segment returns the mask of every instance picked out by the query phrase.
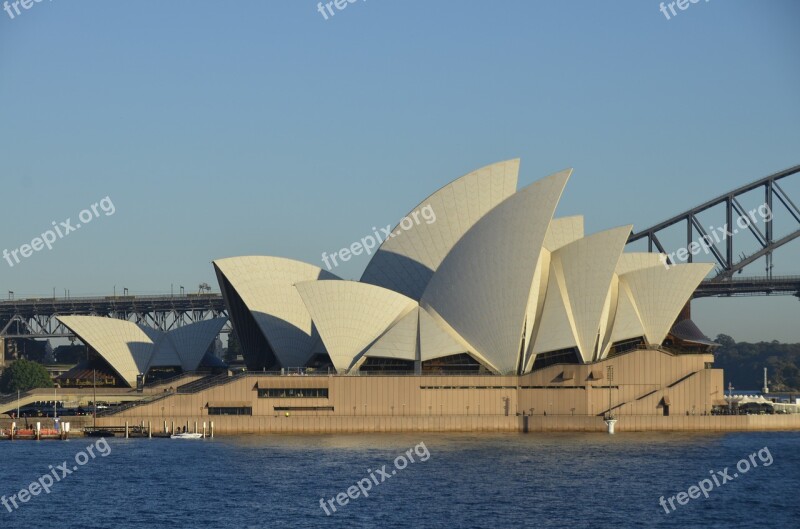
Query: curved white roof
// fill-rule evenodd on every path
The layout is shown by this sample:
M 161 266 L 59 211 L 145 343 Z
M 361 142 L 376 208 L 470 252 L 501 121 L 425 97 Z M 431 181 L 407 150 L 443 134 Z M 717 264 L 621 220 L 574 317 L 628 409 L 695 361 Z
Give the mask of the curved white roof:
M 656 266 L 660 266 L 664 267 L 664 254 L 641 252 L 632 252 L 630 253 L 623 253 L 617 265 L 616 274 L 622 275 L 633 271 Z
M 584 238 L 584 217 L 580 215 L 565 217 L 553 218 L 549 226 L 543 244 L 543 248 L 549 252 L 553 252 L 568 244 L 578 240 Z
M 147 368 L 171 366 L 182 366 L 183 363 L 174 344 L 170 338 L 168 333 L 162 333 L 154 339 L 154 347 Z
M 421 304 L 426 310 L 429 306 L 475 349 L 475 353 L 486 359 L 494 369 L 501 373 L 515 373 L 520 359 L 521 342 L 524 336 L 526 313 L 535 271 L 544 239 L 557 204 L 572 170 L 566 170 L 538 181 L 512 195 L 490 211 L 466 232 L 445 258 L 423 294 Z
M 626 285 L 619 281 L 619 276 L 634 271 L 657 266 L 663 266 L 665 256 L 661 254 L 643 252 L 639 253 L 623 253 L 618 262 L 614 276 L 614 284 L 611 289 L 604 314 L 603 320 L 605 327 L 601 332 L 603 346 L 599 358 L 605 358 L 614 343 L 644 336 L 644 331 L 638 311 L 634 304 L 629 290 Z
M 363 355 L 367 357 L 373 357 L 392 358 L 413 361 L 417 360 L 419 309 L 416 307 L 396 323 L 375 341 Z
M 197 369 L 209 347 L 227 321 L 225 317 L 202 321 L 176 328 L 166 333 L 125 320 L 96 316 L 60 316 L 56 318 L 81 339 L 88 346 L 95 350 L 120 376 L 130 386 L 136 386 L 137 375 L 146 373 L 152 367 L 179 366 L 185 371 L 193 371 Z
M 464 353 L 471 349 L 461 342 L 455 334 L 451 334 L 451 331 L 438 323 L 436 319 L 420 306 L 419 313 L 420 353 L 420 360 L 424 361 Z
M 566 290 L 565 280 L 560 268 L 554 270 L 552 262 L 546 290 L 544 294 L 545 301 L 537 327 L 537 331 L 532 340 L 533 345 L 526 370 L 531 369 L 534 358 L 537 354 L 569 348 L 577 346 L 577 333 L 575 323 L 572 317 Z
M 538 329 L 541 318 L 545 300 L 545 293 L 549 279 L 551 253 L 566 245 L 584 237 L 584 220 L 582 216 L 572 216 L 552 219 L 543 243 L 533 280 L 526 313 L 525 338 L 524 342 L 525 358 L 529 357 L 532 353 L 533 339 Z
M 644 326 L 626 281 L 620 279 L 619 284 L 618 299 L 616 311 L 613 322 L 612 330 L 610 338 L 610 344 L 626 340 L 642 337 L 645 335 Z
M 171 330 L 165 334 L 169 344 L 168 345 L 160 339 L 156 344 L 154 356 L 158 355 L 161 346 L 176 351 L 181 366 L 184 371 L 193 371 L 197 369 L 214 339 L 218 336 L 228 319 L 224 316 L 208 320 L 200 321 Z
M 565 291 L 573 320 L 579 352 L 585 363 L 596 359 L 597 346 L 602 345 L 597 338 L 605 330 L 601 325 L 617 265 L 633 226 L 624 226 L 595 234 L 575 241 L 554 252 L 552 259 L 552 267 L 563 275 Z
M 245 256 L 215 260 L 214 265 L 230 284 L 252 314 L 261 332 L 268 342 L 282 367 L 292 367 L 303 366 L 310 356 L 316 337 L 313 331 L 311 316 L 294 286 L 298 282 L 323 279 L 338 279 L 338 277 L 316 266 L 290 259 L 267 256 Z M 244 323 L 234 322 L 234 326 Z
M 153 351 L 154 340 L 161 333 L 140 326 L 130 321 L 96 316 L 58 316 L 57 319 L 78 336 L 78 338 L 99 353 L 128 385 L 134 387 L 137 381 L 137 375 L 146 373 Z
M 386 239 L 368 264 L 362 276 L 361 281 L 393 290 L 416 300 L 420 299 L 430 279 L 448 253 L 463 235 L 491 209 L 515 192 L 519 167 L 519 158 L 489 165 L 461 177 L 440 189 L 423 201 L 409 213 L 409 217 L 427 207 L 432 209 L 436 220 L 430 223 L 421 219 L 406 231 L 396 226 L 392 233 L 394 236 Z
M 694 291 L 700 283 L 715 266 L 710 263 L 675 264 L 668 269 L 663 266 L 655 266 L 634 271 L 620 276 L 620 282 L 625 284 L 629 289 L 643 325 L 647 341 L 651 344 L 661 344 L 684 306 L 691 298 Z
M 350 368 L 359 358 L 362 353 L 387 329 L 417 306 L 416 301 L 396 292 L 380 287 L 360 282 L 339 280 L 341 281 L 309 281 L 297 283 L 296 288 L 311 316 L 327 349 L 330 359 L 338 371 L 344 371 Z

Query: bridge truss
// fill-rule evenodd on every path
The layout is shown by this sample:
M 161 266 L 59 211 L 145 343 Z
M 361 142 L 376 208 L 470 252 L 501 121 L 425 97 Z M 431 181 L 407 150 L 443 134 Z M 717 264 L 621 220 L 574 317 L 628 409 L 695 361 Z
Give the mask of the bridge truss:
M 166 331 L 196 322 L 228 315 L 222 297 L 218 294 L 192 294 L 180 296 L 167 295 L 161 296 L 125 296 L 78 298 L 43 298 L 0 301 L 0 338 L 39 338 L 74 337 L 55 317 L 63 315 L 90 315 L 116 318 L 129 321 L 156 329 Z M 222 332 L 231 332 L 229 322 Z
M 682 248 L 687 261 L 692 263 L 692 253 L 686 250 L 697 244 L 707 247 L 717 263 L 714 277 L 704 281 L 695 293 L 695 297 L 722 296 L 778 295 L 797 295 L 800 299 L 800 276 L 773 276 L 773 252 L 778 248 L 800 237 L 800 209 L 797 205 L 800 201 L 793 200 L 780 184 L 792 177 L 797 178 L 800 173 L 800 164 L 757 180 L 726 193 L 646 229 L 631 234 L 628 244 L 647 239 L 649 252 L 658 252 L 670 255 L 658 235 L 677 225 L 685 224 L 685 244 Z M 763 216 L 763 230 L 741 204 L 743 195 L 759 189 L 763 190 L 763 203 L 771 214 L 775 212 L 774 205 L 781 204 L 788 213 L 790 224 L 787 234 L 776 240 L 773 236 L 775 224 L 774 214 Z M 725 230 L 724 237 L 709 232 L 699 220 L 698 215 L 724 204 L 724 222 L 718 223 Z M 745 232 L 750 233 L 758 244 L 758 249 L 748 255 L 741 253 L 735 258 L 734 249 L 737 241 Z M 745 267 L 764 257 L 766 262 L 766 277 L 746 278 L 735 278 Z M 668 263 L 673 264 L 675 259 L 667 257 Z

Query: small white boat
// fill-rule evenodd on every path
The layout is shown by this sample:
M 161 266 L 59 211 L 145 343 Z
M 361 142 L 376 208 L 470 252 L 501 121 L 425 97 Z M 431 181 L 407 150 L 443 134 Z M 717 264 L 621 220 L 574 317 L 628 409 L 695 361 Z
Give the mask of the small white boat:
M 202 439 L 204 434 L 200 433 L 180 433 L 178 434 L 173 434 L 169 437 L 172 439 Z

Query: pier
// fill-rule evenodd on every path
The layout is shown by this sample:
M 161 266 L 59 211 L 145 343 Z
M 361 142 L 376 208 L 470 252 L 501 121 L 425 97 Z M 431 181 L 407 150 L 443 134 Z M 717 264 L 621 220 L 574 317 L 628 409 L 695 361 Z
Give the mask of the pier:
M 67 440 L 70 435 L 71 426 L 69 422 L 62 423 L 60 428 L 43 428 L 40 421 L 36 423 L 33 427 L 18 428 L 16 422 L 12 422 L 10 429 L 0 429 L 0 440 L 8 440 L 12 441 L 19 440 Z

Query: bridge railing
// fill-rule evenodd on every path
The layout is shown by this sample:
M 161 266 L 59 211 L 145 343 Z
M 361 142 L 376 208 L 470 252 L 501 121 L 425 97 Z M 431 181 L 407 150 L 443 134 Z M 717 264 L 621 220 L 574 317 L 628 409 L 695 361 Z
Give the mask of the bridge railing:
M 782 281 L 795 282 L 800 280 L 800 276 L 788 276 L 773 276 L 769 277 L 759 276 L 752 276 L 733 278 L 713 278 L 704 280 L 701 284 L 729 284 L 734 285 L 738 283 L 755 282 L 784 282 Z
M 201 377 L 209 374 L 198 371 L 187 371 L 166 379 L 155 380 L 151 382 L 146 382 L 144 387 L 147 389 L 151 389 L 159 387 L 159 386 L 172 385 L 179 380 L 187 378 L 194 376 L 199 376 Z
M 158 295 L 118 296 L 82 296 L 60 297 L 44 297 L 24 298 L 5 300 L 0 300 L 0 306 L 27 304 L 51 304 L 74 303 L 101 302 L 118 301 L 122 302 L 139 301 L 156 301 L 179 300 L 198 300 L 221 299 L 221 294 L 216 292 L 211 293 L 195 294 L 173 295 L 168 294 Z

